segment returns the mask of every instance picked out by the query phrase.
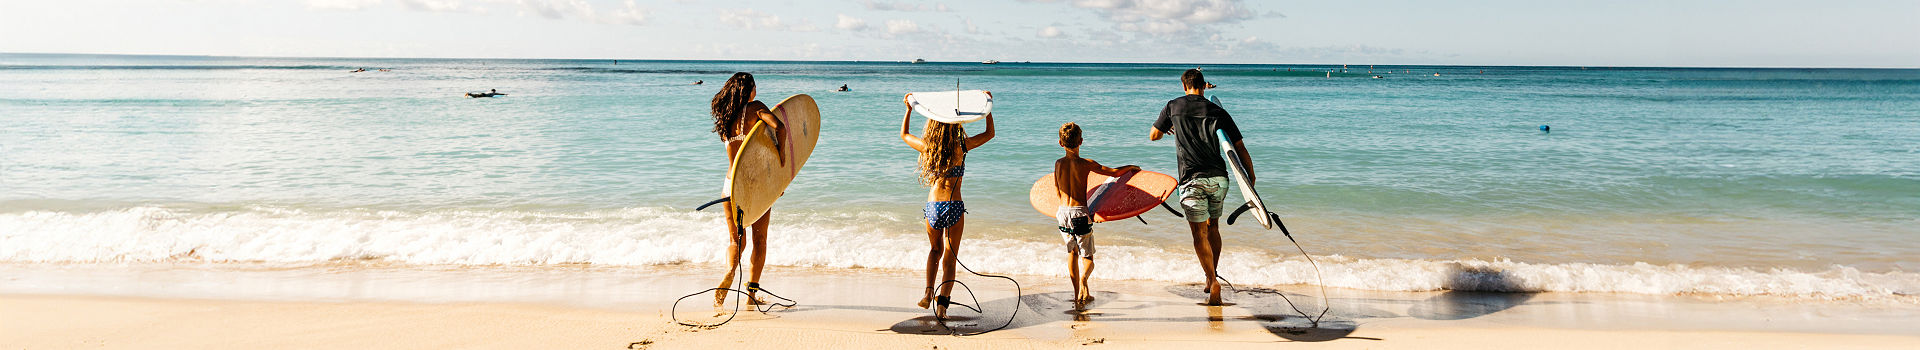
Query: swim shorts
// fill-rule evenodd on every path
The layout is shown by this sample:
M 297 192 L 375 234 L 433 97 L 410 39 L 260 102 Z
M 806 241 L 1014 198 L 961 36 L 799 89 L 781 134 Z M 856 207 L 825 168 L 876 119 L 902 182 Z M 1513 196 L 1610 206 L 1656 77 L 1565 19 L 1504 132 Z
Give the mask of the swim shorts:
M 1091 227 L 1091 218 L 1085 207 L 1077 206 L 1059 206 L 1056 215 L 1058 227 L 1069 252 L 1084 258 L 1091 259 L 1095 251 Z
M 1226 195 L 1225 186 L 1228 180 L 1223 176 L 1194 178 L 1179 187 L 1180 195 L 1180 203 L 1185 212 L 1186 219 L 1190 222 L 1203 222 L 1216 219 L 1222 216 L 1223 210 L 1222 206 Z

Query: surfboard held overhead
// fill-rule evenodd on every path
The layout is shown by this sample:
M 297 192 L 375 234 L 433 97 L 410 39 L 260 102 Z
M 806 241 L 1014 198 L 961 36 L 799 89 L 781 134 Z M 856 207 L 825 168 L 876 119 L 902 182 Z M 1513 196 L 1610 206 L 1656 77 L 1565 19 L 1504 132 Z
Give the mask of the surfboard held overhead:
M 929 119 L 947 123 L 966 123 L 981 120 L 992 111 L 992 97 L 990 92 L 982 90 L 962 90 L 958 91 L 922 92 L 907 93 L 906 100 L 914 111 Z

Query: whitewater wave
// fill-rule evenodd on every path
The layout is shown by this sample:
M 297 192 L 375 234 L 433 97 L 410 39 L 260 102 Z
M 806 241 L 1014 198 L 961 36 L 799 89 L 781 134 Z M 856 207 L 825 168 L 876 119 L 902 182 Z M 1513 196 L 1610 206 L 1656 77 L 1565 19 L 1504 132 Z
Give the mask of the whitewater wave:
M 665 207 L 573 212 L 517 211 L 456 211 L 308 210 L 258 206 L 232 210 L 198 210 L 143 206 L 116 210 L 83 212 L 31 211 L 0 213 L 0 261 L 21 263 L 167 262 L 174 261 L 303 263 L 370 260 L 412 264 L 497 265 L 595 264 L 602 265 L 647 265 L 724 262 L 725 239 L 718 215 Z M 1317 256 L 1329 287 L 1391 291 L 1614 292 L 1653 294 L 1779 295 L 1827 298 L 1872 298 L 1920 294 L 1920 274 L 1901 272 L 1864 272 L 1844 265 L 1816 271 L 1645 264 L 1541 264 L 1500 260 L 1359 259 L 1333 255 Z M 865 212 L 829 214 L 784 213 L 770 231 L 768 262 L 778 265 L 845 268 L 923 268 L 927 245 L 913 218 Z M 1048 236 L 1031 241 L 1015 239 L 972 239 L 963 245 L 962 259 L 983 272 L 1060 276 L 1065 254 Z M 1199 282 L 1191 253 L 1143 246 L 1109 245 L 1100 247 L 1101 278 Z M 1256 252 L 1228 252 L 1220 272 L 1241 284 L 1278 285 L 1315 283 L 1313 269 L 1303 258 Z

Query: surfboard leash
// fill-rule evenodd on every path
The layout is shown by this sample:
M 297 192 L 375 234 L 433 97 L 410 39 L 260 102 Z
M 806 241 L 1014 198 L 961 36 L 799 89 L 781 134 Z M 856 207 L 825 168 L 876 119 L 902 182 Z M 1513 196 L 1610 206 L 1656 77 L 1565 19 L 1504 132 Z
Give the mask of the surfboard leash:
M 742 277 L 734 282 L 741 288 L 719 287 L 710 288 L 686 295 L 677 299 L 669 309 L 670 317 L 675 323 L 685 326 L 709 329 L 718 327 L 731 322 L 739 313 L 742 300 L 752 300 L 755 293 L 763 293 L 785 302 L 765 303 L 751 307 L 752 309 L 764 314 L 770 312 L 776 307 L 792 308 L 797 306 L 797 301 L 776 294 L 762 287 L 756 282 L 745 282 L 746 278 L 740 274 L 743 263 L 736 262 L 732 272 L 735 277 Z M 705 324 L 679 320 L 677 316 L 677 310 L 678 304 L 688 298 L 705 294 L 713 291 L 720 291 L 741 294 L 740 299 L 736 299 L 733 310 L 729 313 L 727 318 L 717 323 Z M 736 222 L 734 226 L 734 236 L 744 244 L 745 242 L 746 228 L 741 226 Z M 696 211 L 702 210 L 712 205 L 728 201 L 730 197 L 724 197 L 699 206 Z
M 1320 291 L 1323 308 L 1317 316 L 1311 316 L 1296 305 L 1281 291 L 1260 291 L 1256 290 L 1242 291 L 1216 272 L 1216 277 L 1236 292 L 1244 292 L 1251 294 L 1258 292 L 1265 292 L 1278 295 L 1284 299 L 1293 310 L 1309 320 L 1312 326 L 1317 328 L 1321 320 L 1330 312 L 1330 305 L 1322 271 L 1318 266 L 1316 261 L 1312 258 L 1289 232 L 1277 214 L 1267 212 L 1266 215 L 1280 228 L 1283 233 L 1315 270 L 1316 285 Z M 1244 211 L 1251 205 L 1246 205 L 1238 211 Z
M 721 198 L 710 201 L 703 204 L 699 206 L 694 209 L 696 211 L 702 211 L 707 208 L 714 205 L 730 201 L 730 197 L 721 197 Z
M 983 274 L 973 270 L 957 258 L 955 262 L 968 272 L 981 277 L 998 278 L 1008 280 L 1013 284 L 1016 290 L 1014 309 L 1008 320 L 998 327 L 977 332 L 961 332 L 946 326 L 944 317 L 936 319 L 942 327 L 947 327 L 952 336 L 970 336 L 986 334 L 1004 329 L 1010 326 L 1013 321 L 1017 319 L 1018 311 L 1023 303 L 1024 293 L 1017 280 L 1007 276 Z M 962 303 L 943 302 L 948 305 L 956 305 L 967 308 L 984 316 L 984 308 L 971 288 L 964 283 L 957 280 L 947 280 L 936 286 L 936 288 L 944 287 L 948 284 L 955 284 L 962 287 L 973 301 L 973 306 Z

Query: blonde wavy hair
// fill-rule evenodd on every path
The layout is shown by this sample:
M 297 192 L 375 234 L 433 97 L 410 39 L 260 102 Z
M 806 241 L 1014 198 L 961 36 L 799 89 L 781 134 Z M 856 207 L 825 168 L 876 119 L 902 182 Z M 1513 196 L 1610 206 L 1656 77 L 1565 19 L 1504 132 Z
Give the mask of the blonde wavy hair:
M 939 122 L 929 120 L 922 133 L 928 149 L 920 154 L 919 159 L 921 183 L 925 186 L 933 186 L 946 176 L 951 169 L 962 165 L 955 155 L 964 154 L 966 143 L 966 132 L 960 124 Z

